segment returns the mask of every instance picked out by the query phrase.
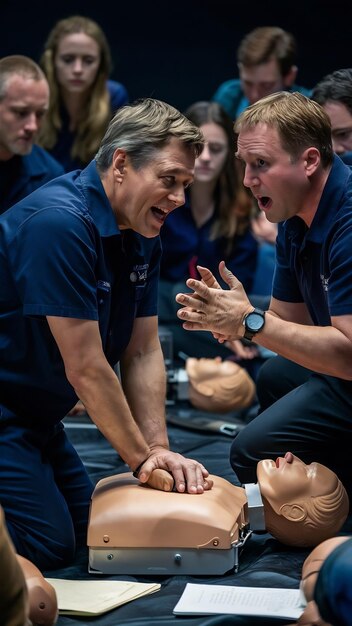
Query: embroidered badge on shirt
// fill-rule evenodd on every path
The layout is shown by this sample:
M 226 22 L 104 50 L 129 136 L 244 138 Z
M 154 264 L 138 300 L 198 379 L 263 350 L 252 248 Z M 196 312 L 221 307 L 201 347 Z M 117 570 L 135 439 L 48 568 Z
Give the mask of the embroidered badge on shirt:
M 147 273 L 149 266 L 149 264 L 144 264 L 142 265 L 137 265 L 133 266 L 133 269 L 130 275 L 130 281 L 133 283 L 139 283 L 146 282 L 147 278 Z
M 323 277 L 325 276 L 321 274 L 320 276 L 322 287 L 325 292 L 328 292 L 328 288 L 329 278 Z

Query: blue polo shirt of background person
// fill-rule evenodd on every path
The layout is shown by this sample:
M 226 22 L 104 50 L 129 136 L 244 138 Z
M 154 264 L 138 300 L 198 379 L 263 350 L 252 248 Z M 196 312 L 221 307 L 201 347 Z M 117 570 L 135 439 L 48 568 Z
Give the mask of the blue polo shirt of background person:
M 331 325 L 331 316 L 351 315 L 352 311 L 352 176 L 351 169 L 343 163 L 339 157 L 335 156 L 333 165 L 324 188 L 322 196 L 310 228 L 306 226 L 302 219 L 296 216 L 280 224 L 278 231 L 276 263 L 273 286 L 273 297 L 279 300 L 289 302 L 305 302 L 314 324 L 320 326 Z
M 240 79 L 234 79 L 223 82 L 218 88 L 212 98 L 212 100 L 218 102 L 225 110 L 231 118 L 232 120 L 236 120 L 237 118 L 250 104 L 243 91 L 242 84 Z M 293 85 L 287 90 L 291 92 L 298 92 L 308 97 L 312 94 L 310 90 L 298 85 Z
M 55 178 L 64 174 L 64 169 L 47 151 L 35 144 L 29 154 L 24 156 L 16 155 L 6 161 L 0 161 L 0 214 L 44 184 Z
M 71 172 L 45 185 L 0 216 L 0 420 L 18 417 L 48 424 L 60 421 L 75 404 L 78 398 L 66 377 L 63 360 L 45 317 L 54 316 L 98 321 L 104 353 L 111 366 L 116 365 L 129 341 L 135 317 L 152 316 L 157 315 L 157 289 L 160 253 L 160 237 L 146 238 L 130 230 L 120 231 L 97 171 L 94 160 L 81 172 Z

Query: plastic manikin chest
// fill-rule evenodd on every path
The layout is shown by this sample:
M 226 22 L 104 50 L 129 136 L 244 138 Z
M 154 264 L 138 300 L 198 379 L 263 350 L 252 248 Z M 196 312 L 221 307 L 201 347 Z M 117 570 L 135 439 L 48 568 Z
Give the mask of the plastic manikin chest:
M 222 574 L 231 569 L 237 570 L 240 549 L 250 534 L 248 522 L 248 507 L 245 489 L 234 486 L 224 479 L 216 476 L 210 476 L 215 483 L 211 490 L 198 495 L 183 494 L 156 490 L 142 484 L 129 472 L 109 477 L 99 481 L 92 496 L 88 534 L 89 558 L 89 569 L 91 573 L 116 574 Z

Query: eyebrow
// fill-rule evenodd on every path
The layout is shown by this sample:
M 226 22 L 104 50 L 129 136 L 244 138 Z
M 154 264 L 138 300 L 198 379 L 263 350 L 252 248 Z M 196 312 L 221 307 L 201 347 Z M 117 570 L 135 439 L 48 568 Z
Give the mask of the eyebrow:
M 351 131 L 352 129 L 352 122 L 351 120 L 351 125 L 347 126 L 339 126 L 332 128 L 332 133 L 337 132 L 342 132 Z
M 166 166 L 163 166 L 162 174 L 173 175 L 182 175 L 186 176 L 191 180 L 195 179 L 194 178 L 194 174 L 192 171 L 191 174 L 187 168 L 183 168 L 177 167 L 170 168 Z

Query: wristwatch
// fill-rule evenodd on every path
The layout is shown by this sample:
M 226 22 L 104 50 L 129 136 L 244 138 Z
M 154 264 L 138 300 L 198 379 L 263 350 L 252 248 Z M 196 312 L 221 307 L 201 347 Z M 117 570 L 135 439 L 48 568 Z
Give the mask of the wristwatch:
M 257 308 L 253 308 L 255 309 L 251 313 L 246 314 L 243 320 L 243 324 L 245 328 L 244 338 L 251 341 L 255 334 L 259 332 L 263 329 L 265 322 L 265 311 Z

